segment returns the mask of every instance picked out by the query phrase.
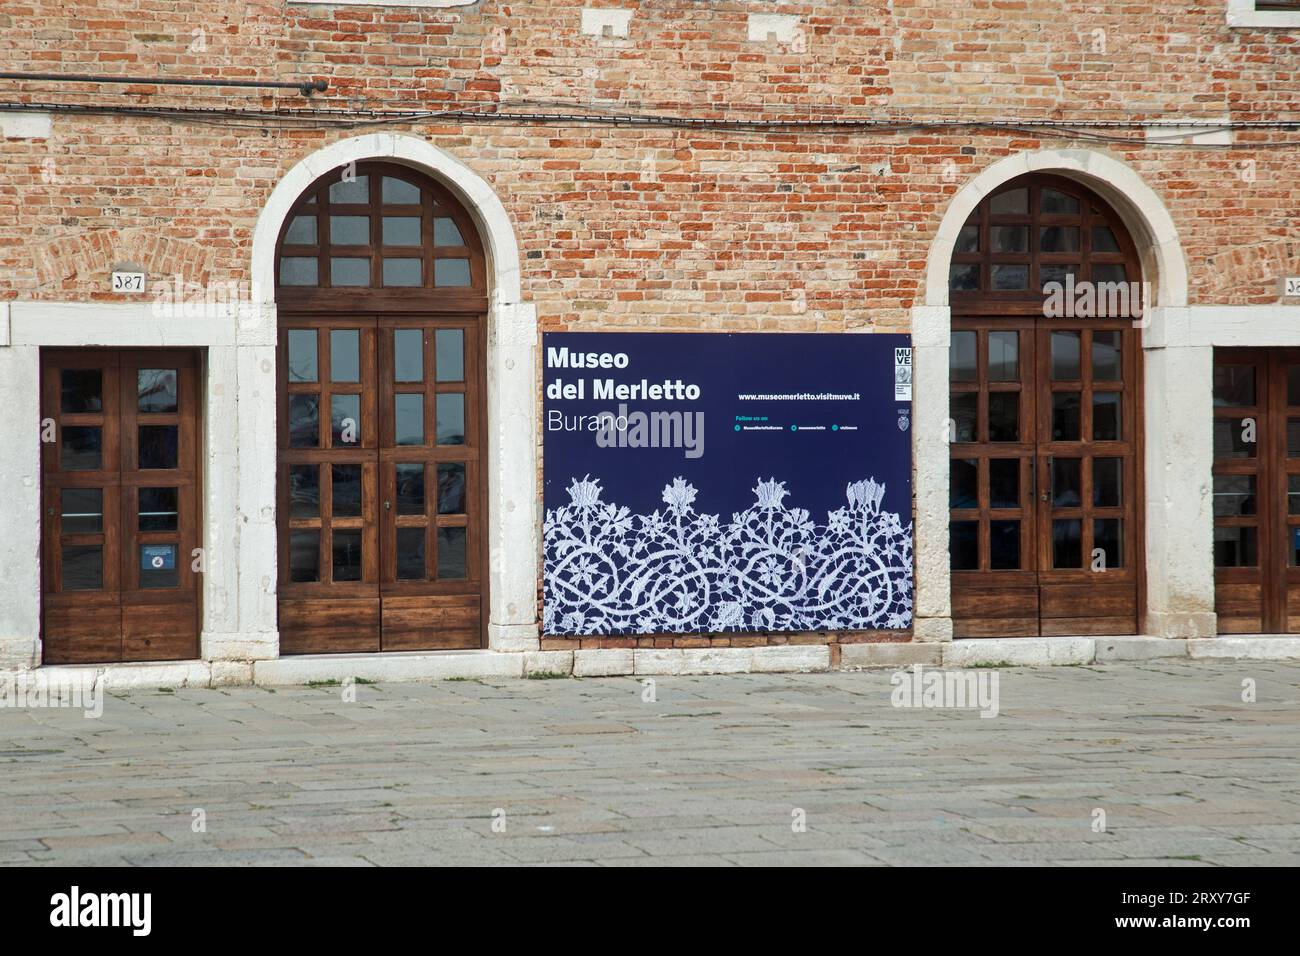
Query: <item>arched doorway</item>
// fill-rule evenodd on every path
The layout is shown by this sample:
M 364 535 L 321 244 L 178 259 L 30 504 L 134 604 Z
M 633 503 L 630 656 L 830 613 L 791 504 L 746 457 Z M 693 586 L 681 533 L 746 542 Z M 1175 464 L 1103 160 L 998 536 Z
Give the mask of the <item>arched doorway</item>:
M 384 162 L 360 162 L 333 170 L 307 188 L 283 222 L 276 248 L 276 295 L 278 310 L 278 613 L 282 654 L 483 647 L 486 610 L 487 437 L 485 408 L 487 283 L 483 247 L 469 214 L 444 187 L 406 166 Z
M 1142 373 L 1140 331 L 1143 303 L 1140 260 L 1133 240 L 1114 211 L 1096 194 L 1068 178 L 1034 173 L 1006 182 L 981 200 L 959 232 L 950 266 L 949 499 L 953 631 L 954 637 L 1137 633 L 1142 615 Z

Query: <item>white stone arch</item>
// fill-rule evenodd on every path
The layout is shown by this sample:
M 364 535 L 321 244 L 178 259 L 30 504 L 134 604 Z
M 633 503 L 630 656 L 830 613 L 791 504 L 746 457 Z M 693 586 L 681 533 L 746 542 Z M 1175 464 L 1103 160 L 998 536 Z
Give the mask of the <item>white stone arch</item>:
M 508 213 L 490 185 L 461 161 L 421 138 L 402 134 L 376 133 L 343 139 L 318 149 L 297 162 L 277 184 L 259 215 L 253 238 L 251 270 L 254 311 L 246 321 L 273 333 L 268 341 L 275 343 L 274 272 L 277 240 L 284 221 L 294 203 L 319 176 L 350 163 L 377 159 L 397 162 L 424 173 L 448 188 L 471 214 L 483 242 L 488 276 L 487 365 L 489 608 L 489 647 L 494 650 L 525 650 L 538 648 L 536 617 L 537 564 L 541 546 L 537 485 L 536 400 L 537 328 L 535 306 L 522 301 L 518 245 Z M 272 343 L 270 361 L 244 362 L 254 381 L 241 381 L 241 435 L 247 414 L 249 427 L 269 437 L 270 466 L 246 498 L 263 526 L 267 524 L 267 507 L 256 507 L 255 501 L 274 503 L 275 367 Z M 275 555 L 274 504 L 269 509 L 270 542 L 260 541 L 260 550 Z M 258 615 L 275 615 L 273 592 L 268 603 L 263 596 Z M 250 466 L 241 449 L 241 468 Z M 251 407 L 242 409 L 246 397 Z
M 951 323 L 947 277 L 958 232 L 982 199 L 1010 180 L 1033 172 L 1050 173 L 1077 180 L 1108 202 L 1124 222 L 1140 252 L 1144 280 L 1151 283 L 1153 306 L 1142 334 L 1145 365 L 1145 459 L 1146 615 L 1141 624 L 1144 633 L 1172 637 L 1206 637 L 1215 634 L 1211 517 L 1208 490 L 1211 463 L 1211 349 L 1192 346 L 1188 334 L 1188 272 L 1177 230 L 1164 202 L 1133 168 L 1105 152 L 1083 149 L 1046 149 L 1005 157 L 982 170 L 953 194 L 930 248 L 920 304 L 913 308 L 916 483 L 916 639 L 951 640 L 951 586 L 948 551 L 948 351 Z

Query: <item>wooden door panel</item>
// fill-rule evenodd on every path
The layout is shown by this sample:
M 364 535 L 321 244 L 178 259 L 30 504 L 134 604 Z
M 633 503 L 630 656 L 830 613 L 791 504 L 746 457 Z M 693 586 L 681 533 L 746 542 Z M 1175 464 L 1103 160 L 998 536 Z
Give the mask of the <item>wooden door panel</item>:
M 52 664 L 195 658 L 199 652 L 199 586 L 191 558 L 199 540 L 200 504 L 198 381 L 201 361 L 194 350 L 156 349 L 121 350 L 87 348 L 42 350 L 42 400 L 44 416 L 56 421 L 56 441 L 43 445 L 42 578 L 43 659 Z M 93 443 L 80 440 L 77 429 L 98 433 L 99 457 L 94 461 Z
M 384 650 L 443 649 L 478 647 L 481 618 L 479 594 L 407 597 L 397 596 L 383 598 L 382 644 Z
M 327 598 L 300 600 L 282 598 L 279 603 L 279 628 L 282 654 L 376 652 L 380 650 L 380 601 L 377 596 L 369 598 Z
M 1297 532 L 1300 528 L 1300 452 L 1291 422 L 1300 423 L 1300 370 L 1300 349 L 1215 349 L 1214 362 L 1214 550 L 1216 591 L 1215 602 L 1219 633 L 1292 633 L 1300 631 L 1300 569 L 1296 565 Z

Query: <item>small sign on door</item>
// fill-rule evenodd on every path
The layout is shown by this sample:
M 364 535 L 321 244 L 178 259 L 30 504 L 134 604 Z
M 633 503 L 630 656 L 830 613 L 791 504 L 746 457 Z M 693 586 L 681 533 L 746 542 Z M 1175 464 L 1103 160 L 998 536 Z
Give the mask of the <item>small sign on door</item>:
M 143 545 L 141 549 L 141 570 L 173 570 L 176 566 L 176 545 Z

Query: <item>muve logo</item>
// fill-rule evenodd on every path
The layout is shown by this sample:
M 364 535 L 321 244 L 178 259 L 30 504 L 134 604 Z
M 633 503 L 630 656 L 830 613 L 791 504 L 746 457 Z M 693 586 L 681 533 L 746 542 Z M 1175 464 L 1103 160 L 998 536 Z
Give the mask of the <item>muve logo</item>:
M 74 885 L 69 893 L 59 893 L 52 896 L 50 922 L 53 927 L 131 927 L 135 936 L 149 936 L 151 929 L 151 893 L 81 893 L 78 886 Z

